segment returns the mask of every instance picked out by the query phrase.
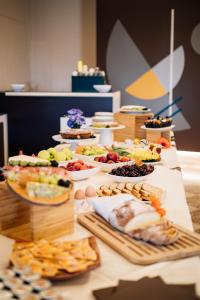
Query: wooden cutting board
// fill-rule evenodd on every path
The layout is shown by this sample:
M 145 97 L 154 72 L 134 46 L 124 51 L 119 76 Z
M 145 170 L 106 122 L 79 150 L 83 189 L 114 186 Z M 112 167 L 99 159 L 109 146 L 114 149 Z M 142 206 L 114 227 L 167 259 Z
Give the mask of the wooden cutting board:
M 177 225 L 173 225 L 179 230 L 180 236 L 178 240 L 174 243 L 170 245 L 164 246 L 156 246 L 146 242 L 138 241 L 116 230 L 108 223 L 101 217 L 95 213 L 89 213 L 85 214 L 78 215 L 78 222 L 94 234 L 101 239 L 113 249 L 133 263 L 144 265 L 152 264 L 163 261 L 174 260 L 182 258 L 191 256 L 200 255 L 200 235 L 186 229 Z

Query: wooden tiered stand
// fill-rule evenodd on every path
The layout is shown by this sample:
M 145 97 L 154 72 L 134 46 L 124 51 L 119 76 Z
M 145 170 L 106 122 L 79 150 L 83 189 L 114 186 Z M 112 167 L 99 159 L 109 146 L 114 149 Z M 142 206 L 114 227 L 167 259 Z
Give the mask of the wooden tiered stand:
M 50 240 L 54 239 L 59 237 L 73 232 L 74 228 L 74 216 L 73 193 L 71 190 L 70 194 L 69 199 L 64 203 L 58 206 L 54 206 L 42 205 L 34 204 L 30 202 L 24 201 L 9 189 L 6 183 L 0 183 L 0 233 L 4 235 L 12 238 L 16 240 L 31 241 L 35 241 L 44 238 Z
M 125 125 L 125 128 L 114 132 L 114 140 L 117 141 L 123 141 L 126 139 L 132 139 L 137 138 L 141 139 L 146 138 L 146 133 L 145 131 L 141 129 L 141 127 L 148 118 L 153 116 L 153 113 L 143 113 L 133 114 L 119 113 L 115 113 L 114 116 L 114 120 L 123 125 Z

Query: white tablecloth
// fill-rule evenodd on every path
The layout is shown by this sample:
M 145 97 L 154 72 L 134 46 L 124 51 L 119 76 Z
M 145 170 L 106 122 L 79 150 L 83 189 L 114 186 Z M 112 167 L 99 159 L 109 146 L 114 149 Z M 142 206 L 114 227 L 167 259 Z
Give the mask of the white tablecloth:
M 116 285 L 119 279 L 123 279 L 136 280 L 145 276 L 153 277 L 154 276 L 160 275 L 166 283 L 172 283 L 176 284 L 181 283 L 196 283 L 196 288 L 199 295 L 200 295 L 200 261 L 198 257 L 194 257 L 170 262 L 159 263 L 148 266 L 142 266 L 131 263 L 117 253 L 101 241 L 98 240 L 102 263 L 101 267 L 100 267 L 86 275 L 72 280 L 56 284 L 56 289 L 65 291 L 69 296 L 69 300 L 80 300 L 80 297 L 85 300 L 91 300 L 95 298 L 92 295 L 92 290 L 109 286 Z M 166 191 L 165 199 L 163 201 L 163 206 L 167 212 L 167 218 L 180 225 L 192 230 L 192 224 L 190 215 L 185 196 L 181 172 L 173 168 L 178 167 L 178 164 L 175 147 L 168 150 L 164 150 L 162 156 L 162 165 L 157 165 L 156 168 L 155 174 L 146 181 L 148 182 L 165 189 Z M 110 180 L 105 173 L 101 173 L 88 180 L 81 181 L 75 183 L 75 189 L 80 188 L 84 188 L 89 185 L 98 186 L 102 184 L 108 184 Z M 74 234 L 66 237 L 65 240 L 76 239 L 90 235 L 90 233 L 80 225 L 76 224 L 76 228 Z
M 91 290 L 117 285 L 118 279 L 137 280 L 145 276 L 153 277 L 160 275 L 166 283 L 173 284 L 187 284 L 196 283 L 196 292 L 200 295 L 200 262 L 199 257 L 195 257 L 166 262 L 159 263 L 147 266 L 142 266 L 131 263 L 117 253 L 108 246 L 98 239 L 98 244 L 101 257 L 101 266 L 87 274 L 71 280 L 57 283 L 55 287 L 58 291 L 62 291 L 67 294 L 69 300 L 80 300 L 80 298 L 87 300 L 94 300 Z M 190 215 L 185 196 L 181 172 L 175 168 L 179 167 L 176 152 L 176 147 L 171 149 L 162 151 L 162 160 L 160 164 L 156 165 L 156 169 L 153 175 L 146 181 L 162 188 L 167 192 L 163 201 L 163 206 L 167 212 L 167 218 L 178 224 L 183 226 L 188 229 L 192 230 L 192 224 Z M 84 188 L 90 184 L 97 187 L 103 184 L 108 184 L 110 180 L 105 173 L 100 173 L 87 180 L 81 181 L 75 183 L 75 189 L 80 188 Z M 0 263 L 0 267 L 4 267 L 8 260 L 12 246 L 12 242 L 4 237 L 0 236 L 1 254 Z M 73 234 L 62 238 L 61 240 L 68 240 L 77 239 L 91 235 L 91 233 L 77 223 Z

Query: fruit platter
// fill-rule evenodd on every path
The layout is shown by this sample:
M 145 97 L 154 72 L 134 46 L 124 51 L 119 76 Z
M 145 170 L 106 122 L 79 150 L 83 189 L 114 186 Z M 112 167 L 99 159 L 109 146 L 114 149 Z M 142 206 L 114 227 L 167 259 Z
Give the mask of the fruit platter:
M 145 180 L 150 176 L 151 176 L 154 171 L 154 166 L 150 164 L 149 165 L 143 164 L 140 165 L 136 164 L 130 164 L 132 165 L 127 165 L 120 167 L 115 168 L 110 171 L 107 176 L 108 176 L 112 179 L 117 182 L 136 182 L 140 181 Z
M 34 156 L 30 156 L 22 154 L 17 155 L 12 157 L 9 157 L 8 162 L 9 165 L 12 166 L 30 166 L 34 167 L 39 166 L 50 166 L 51 164 L 49 160 L 39 158 Z
M 62 168 L 48 167 L 31 167 L 9 166 L 5 168 L 5 175 L 7 180 L 7 184 L 10 189 L 21 198 L 26 201 L 41 205 L 52 205 L 54 206 L 59 205 L 65 202 L 69 199 L 72 188 L 72 183 L 66 170 Z
M 124 165 L 133 164 L 134 162 L 132 159 L 126 156 L 119 156 L 119 154 L 115 152 L 110 152 L 103 156 L 98 156 L 94 157 L 94 162 L 97 166 L 101 167 L 102 171 L 109 172 L 114 168 L 123 166 Z
M 45 150 L 41 150 L 37 155 L 38 158 L 48 161 L 52 164 L 52 161 L 55 167 L 55 161 L 58 162 L 72 160 L 73 158 L 73 152 L 66 147 L 62 148 L 60 149 L 62 150 L 56 150 L 58 149 L 52 147 Z
M 103 147 L 99 145 L 80 145 L 75 148 L 75 157 L 82 160 L 86 161 L 90 161 L 96 156 L 101 156 L 107 153 L 107 150 Z
M 107 148 L 108 151 L 112 151 L 118 153 L 120 157 L 121 156 L 124 156 L 137 161 L 141 161 L 145 163 L 152 163 L 159 162 L 161 159 L 161 146 L 159 145 L 150 144 L 145 148 L 140 148 L 120 146 L 114 146 L 114 144 L 111 148 Z
M 86 179 L 96 174 L 100 169 L 100 167 L 95 165 L 95 164 L 90 163 L 88 164 L 84 162 L 81 160 L 76 160 L 66 163 L 62 163 L 58 165 L 63 168 L 67 171 L 70 176 L 71 179 L 75 181 L 82 180 Z

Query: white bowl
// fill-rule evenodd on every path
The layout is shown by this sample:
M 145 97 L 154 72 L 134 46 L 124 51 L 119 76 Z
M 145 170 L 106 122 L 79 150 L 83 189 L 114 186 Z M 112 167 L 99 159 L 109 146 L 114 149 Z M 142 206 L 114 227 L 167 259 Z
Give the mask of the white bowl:
M 122 162 L 109 164 L 108 163 L 104 163 L 96 161 L 93 161 L 93 165 L 94 164 L 97 166 L 101 167 L 102 171 L 106 172 L 110 172 L 112 169 L 124 166 L 125 165 L 130 165 L 136 163 L 133 161 Z
M 108 174 L 106 175 L 110 177 L 109 178 L 116 182 L 129 182 L 133 183 L 146 180 L 147 179 L 153 174 L 154 174 L 155 168 L 153 172 L 149 174 L 144 176 L 132 177 L 119 176 L 115 175 Z
M 112 86 L 110 85 L 93 85 L 94 89 L 101 93 L 106 93 L 110 91 Z
M 12 90 L 16 92 L 20 92 L 25 88 L 25 84 L 11 84 L 11 86 Z
M 92 176 L 93 176 L 100 171 L 101 168 L 97 166 L 92 163 L 90 163 L 88 164 L 94 166 L 94 168 L 89 169 L 85 170 L 75 171 L 66 171 L 68 172 L 70 176 L 73 181 L 77 181 L 87 179 Z M 69 163 L 67 162 L 65 163 L 59 164 L 59 166 L 65 166 Z

